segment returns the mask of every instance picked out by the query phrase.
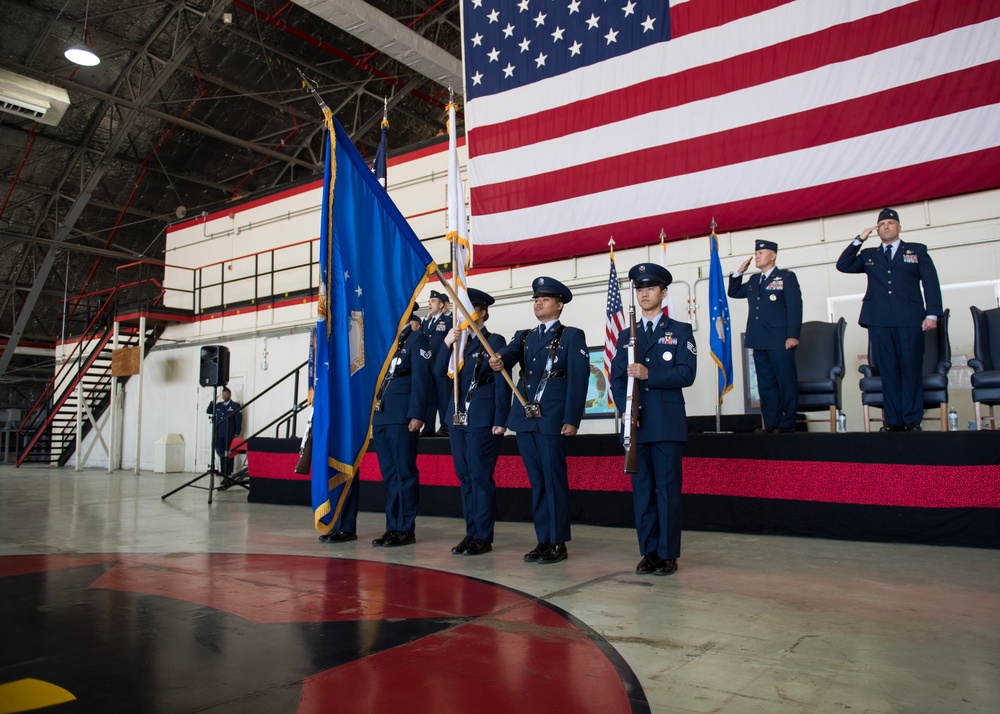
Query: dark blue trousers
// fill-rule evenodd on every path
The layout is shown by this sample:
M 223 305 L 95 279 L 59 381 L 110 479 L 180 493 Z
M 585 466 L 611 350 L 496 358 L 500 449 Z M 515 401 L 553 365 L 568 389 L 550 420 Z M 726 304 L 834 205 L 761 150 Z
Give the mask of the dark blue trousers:
M 446 413 L 449 403 L 454 403 L 454 392 L 453 381 L 448 378 L 436 378 L 437 398 L 437 414 L 441 424 L 439 428 L 449 432 L 451 425 L 450 421 L 446 421 Z
M 762 350 L 754 349 L 753 358 L 757 379 L 762 414 L 765 427 L 794 428 L 798 395 L 797 372 L 793 350 L 782 349 L 778 350 Z
M 532 487 L 532 514 L 538 542 L 563 543 L 570 541 L 569 493 L 566 454 L 566 437 L 561 435 L 547 435 L 537 431 L 529 432 L 517 432 L 517 443 Z
M 899 426 L 920 424 L 924 411 L 922 381 L 924 346 L 924 335 L 921 327 L 880 327 L 868 326 L 871 346 L 880 375 L 883 391 L 884 423 Z
M 640 554 L 644 556 L 654 554 L 665 559 L 674 559 L 680 556 L 681 530 L 680 510 L 682 483 L 682 456 L 683 442 L 666 442 L 638 443 L 638 473 L 631 475 L 635 518 Z
M 225 455 L 230 444 L 231 440 L 221 437 L 215 441 L 215 450 L 218 457 L 218 471 L 225 475 L 232 475 L 234 471 L 234 457 L 226 458 Z
M 449 431 L 455 469 L 459 482 L 467 536 L 492 542 L 496 513 L 496 487 L 494 479 L 494 471 L 503 437 L 492 434 L 492 427 L 454 427 Z
M 419 499 L 419 474 L 416 466 L 418 433 L 408 431 L 407 424 L 373 425 L 373 440 L 382 476 L 386 489 L 386 530 L 414 532 Z
M 356 533 L 357 527 L 357 516 L 358 514 L 360 495 L 360 473 L 355 476 L 347 493 L 339 516 L 333 524 L 333 531 L 339 532 Z

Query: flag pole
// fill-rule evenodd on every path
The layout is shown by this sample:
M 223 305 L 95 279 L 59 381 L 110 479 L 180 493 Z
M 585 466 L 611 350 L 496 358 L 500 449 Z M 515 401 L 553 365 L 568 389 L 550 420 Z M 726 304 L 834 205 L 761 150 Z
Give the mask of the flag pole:
M 459 350 L 464 347 L 459 343 L 465 341 L 456 339 L 453 344 L 453 363 L 455 367 L 453 378 L 453 392 L 454 414 L 459 414 L 459 386 L 460 380 L 459 367 L 462 363 L 462 357 Z M 449 240 L 450 260 L 454 284 L 453 289 L 450 293 L 455 304 L 462 307 L 462 312 L 465 313 L 464 306 L 457 297 L 458 283 L 455 267 L 456 247 L 457 240 Z M 458 186 L 449 186 L 449 200 L 464 200 L 464 193 L 461 189 L 460 171 L 457 176 L 451 177 L 452 182 L 456 182 Z M 448 108 L 449 114 L 448 123 L 449 137 L 453 137 L 458 128 L 450 126 L 452 112 L 457 108 L 454 103 L 454 92 L 449 83 L 449 101 Z M 457 207 L 449 207 L 449 218 L 453 216 L 458 217 L 459 213 Z M 449 231 L 459 232 L 459 226 L 448 225 Z M 472 320 L 467 316 L 471 325 Z
M 491 358 L 497 355 L 473 320 L 463 304 L 458 298 L 456 293 L 441 271 L 439 267 L 435 267 L 435 274 L 439 279 L 453 301 L 464 317 L 470 324 L 471 328 L 478 339 Z M 527 401 L 519 391 L 506 369 L 502 368 L 501 373 L 508 384 L 512 389 L 514 394 L 523 406 L 527 404 Z
M 721 433 L 721 402 L 723 397 L 720 393 L 716 406 L 716 433 Z M 714 238 L 711 237 L 715 235 L 717 224 L 713 215 L 711 222 L 711 229 L 710 240 Z

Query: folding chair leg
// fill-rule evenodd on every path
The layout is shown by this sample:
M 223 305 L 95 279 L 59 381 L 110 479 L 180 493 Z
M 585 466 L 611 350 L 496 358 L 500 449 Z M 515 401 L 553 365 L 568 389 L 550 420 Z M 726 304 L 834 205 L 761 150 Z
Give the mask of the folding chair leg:
M 940 403 L 940 415 L 941 431 L 944 432 L 948 431 L 948 422 L 947 403 Z
M 836 424 L 837 410 L 836 406 L 830 406 L 830 429 L 831 433 L 836 433 Z
M 863 414 L 864 430 L 866 433 L 870 432 L 871 424 L 870 414 L 868 405 L 863 405 Z
M 981 403 L 977 401 L 974 406 L 975 406 L 975 429 L 978 431 L 982 430 L 981 407 Z M 992 407 L 990 407 L 991 411 L 992 414 Z

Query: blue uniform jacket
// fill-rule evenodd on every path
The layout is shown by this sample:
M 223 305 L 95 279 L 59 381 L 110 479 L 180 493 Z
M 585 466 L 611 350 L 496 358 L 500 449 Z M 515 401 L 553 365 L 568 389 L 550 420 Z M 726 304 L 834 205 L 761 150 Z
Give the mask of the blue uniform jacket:
M 548 379 L 541 401 L 542 419 L 526 419 L 520 404 L 510 410 L 507 427 L 516 432 L 535 431 L 550 435 L 559 435 L 564 424 L 578 427 L 582 419 L 589 380 L 589 355 L 584 332 L 578 328 L 566 327 L 562 334 L 552 367 L 553 371 L 565 370 L 565 377 Z M 537 388 L 544 372 L 552 339 L 560 322 L 556 322 L 541 338 L 536 329 L 519 331 L 505 349 L 498 353 L 508 371 L 521 361 L 523 353 L 525 365 L 518 382 L 518 388 L 528 401 L 535 401 Z
M 383 410 L 374 414 L 373 425 L 398 424 L 406 423 L 413 419 L 423 420 L 428 396 L 432 388 L 431 353 L 426 335 L 418 331 L 413 331 L 406 327 L 408 334 L 394 357 L 398 361 L 394 375 L 383 395 Z M 388 372 L 383 380 L 388 379 Z
M 844 250 L 837 263 L 837 270 L 844 273 L 866 273 L 868 278 L 867 290 L 864 297 L 859 322 L 860 326 L 891 327 L 919 327 L 927 315 L 941 316 L 943 312 L 942 294 L 936 270 L 925 245 L 900 241 L 890 266 L 886 259 L 881 245 L 863 250 L 853 242 Z M 923 283 L 924 297 L 920 292 Z
M 746 347 L 753 349 L 770 350 L 785 349 L 786 338 L 800 339 L 802 319 L 802 299 L 799 285 L 793 272 L 775 267 L 765 282 L 762 274 L 753 275 L 745 283 L 742 276 L 729 277 L 728 297 L 748 300 L 749 310 L 746 337 Z
M 227 449 L 233 438 L 239 435 L 242 429 L 242 418 L 241 405 L 231 399 L 230 403 L 218 402 L 209 404 L 206 413 L 213 415 L 214 422 L 218 424 L 216 438 L 220 441 L 226 443 Z
M 430 348 L 432 355 L 437 355 L 441 350 L 442 344 L 448 333 L 453 327 L 453 319 L 451 315 L 444 315 L 439 317 L 437 321 L 433 327 L 428 325 L 428 319 L 425 318 L 421 325 L 421 332 L 425 334 L 429 341 Z
M 459 375 L 459 396 L 460 404 L 464 404 L 475 374 L 479 385 L 473 394 L 473 398 L 468 408 L 468 427 L 483 427 L 506 426 L 511 406 L 512 391 L 504 378 L 500 374 L 493 372 L 488 363 L 489 357 L 475 336 L 470 334 L 466 348 L 464 362 Z M 452 350 L 442 349 L 436 358 L 435 373 L 440 378 L 448 378 L 448 367 Z M 489 333 L 485 328 L 481 330 L 494 352 L 499 352 L 506 346 L 506 341 L 501 335 Z M 452 418 L 454 411 L 454 399 L 450 398 L 447 403 L 445 414 L 445 423 L 451 428 L 462 428 L 452 426 Z M 476 367 L 477 359 L 481 351 L 484 353 L 477 372 Z M 482 383 L 483 378 L 491 378 L 488 382 Z
M 639 427 L 636 437 L 639 444 L 666 441 L 686 442 L 687 429 L 685 405 L 682 388 L 693 385 L 697 369 L 697 349 L 690 324 L 674 320 L 663 316 L 654 330 L 652 343 L 647 341 L 644 332 L 640 327 L 636 347 L 636 362 L 647 367 L 649 374 L 647 380 L 641 381 Z M 613 398 L 618 405 L 626 405 L 629 329 L 619 333 L 616 354 L 611 365 L 611 382 Z

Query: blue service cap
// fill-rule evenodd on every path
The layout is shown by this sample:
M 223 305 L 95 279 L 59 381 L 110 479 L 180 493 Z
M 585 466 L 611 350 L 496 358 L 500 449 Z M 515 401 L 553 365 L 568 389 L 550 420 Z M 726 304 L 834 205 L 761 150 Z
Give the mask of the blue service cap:
M 468 293 L 470 301 L 473 305 L 482 305 L 489 306 L 495 304 L 495 299 L 487 293 L 481 290 L 474 288 L 468 288 Z
M 666 268 L 661 265 L 654 263 L 641 263 L 632 267 L 629 272 L 629 278 L 632 282 L 634 287 L 639 288 L 660 285 L 658 286 L 666 287 L 670 285 L 672 281 L 672 275 Z
M 763 240 L 756 240 L 755 243 L 755 251 L 760 250 L 770 250 L 776 253 L 778 251 L 778 247 L 777 243 L 771 241 Z
M 535 279 L 532 284 L 533 292 L 533 297 L 549 296 L 554 297 L 565 303 L 569 303 L 572 299 L 572 292 L 564 284 L 553 278 L 545 276 L 542 276 Z
M 414 302 L 411 308 L 410 315 L 409 313 L 408 321 L 420 321 L 420 318 L 415 314 L 419 308 L 419 304 L 416 302 Z
M 444 302 L 450 302 L 449 295 L 445 292 L 440 292 L 435 290 L 431 290 L 430 298 L 436 298 Z
M 898 224 L 900 221 L 898 213 L 893 209 L 887 207 L 882 209 L 879 214 L 877 222 L 890 219 L 896 221 Z

